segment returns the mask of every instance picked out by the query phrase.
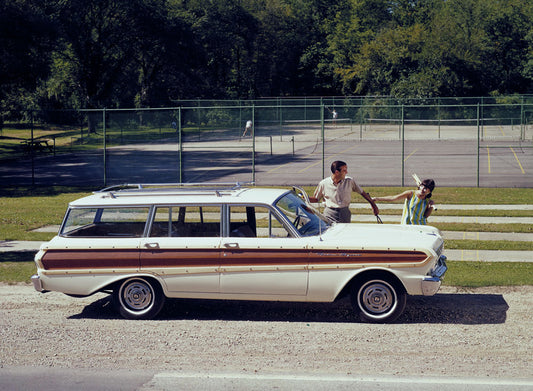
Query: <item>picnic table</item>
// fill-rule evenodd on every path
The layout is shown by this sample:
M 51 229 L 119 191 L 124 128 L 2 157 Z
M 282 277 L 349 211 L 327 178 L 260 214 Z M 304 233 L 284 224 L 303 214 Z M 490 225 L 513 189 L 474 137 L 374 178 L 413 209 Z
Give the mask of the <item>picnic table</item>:
M 47 150 L 53 153 L 54 151 L 54 145 L 53 140 L 45 139 L 35 139 L 31 140 L 25 140 L 21 141 L 22 147 L 26 153 L 30 153 L 34 151 L 42 152 Z

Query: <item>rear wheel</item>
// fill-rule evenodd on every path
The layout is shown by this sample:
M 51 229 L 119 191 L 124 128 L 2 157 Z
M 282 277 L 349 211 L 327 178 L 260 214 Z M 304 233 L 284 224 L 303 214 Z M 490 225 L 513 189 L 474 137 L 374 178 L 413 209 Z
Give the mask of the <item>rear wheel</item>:
M 150 279 L 139 277 L 134 277 L 123 281 L 117 285 L 116 289 L 113 290 L 113 302 L 116 309 L 125 319 L 151 319 L 157 315 L 164 305 L 165 297 L 159 284 Z
M 378 276 L 371 276 L 354 286 L 351 294 L 353 307 L 360 315 L 362 320 L 375 323 L 385 323 L 392 322 L 398 318 L 404 311 L 406 303 L 406 292 L 402 285 L 390 277 Z

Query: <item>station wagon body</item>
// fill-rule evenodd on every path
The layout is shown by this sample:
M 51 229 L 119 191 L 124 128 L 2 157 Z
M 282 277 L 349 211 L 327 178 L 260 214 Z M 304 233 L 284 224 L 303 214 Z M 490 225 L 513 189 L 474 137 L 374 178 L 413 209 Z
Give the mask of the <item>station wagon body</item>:
M 112 294 L 114 306 L 122 316 L 132 319 L 147 319 L 155 317 L 161 309 L 166 298 L 193 298 L 272 301 L 330 302 L 346 295 L 351 296 L 354 309 L 364 321 L 387 322 L 395 320 L 404 311 L 407 295 L 433 295 L 437 292 L 446 269 L 442 237 L 435 227 L 382 224 L 330 224 L 308 202 L 305 192 L 299 189 L 247 188 L 238 186 L 230 189 L 213 188 L 138 186 L 104 190 L 70 203 L 58 235 L 42 246 L 35 258 L 38 273 L 32 277 L 35 289 L 41 292 L 57 291 L 74 296 L 87 296 L 97 292 L 108 292 Z

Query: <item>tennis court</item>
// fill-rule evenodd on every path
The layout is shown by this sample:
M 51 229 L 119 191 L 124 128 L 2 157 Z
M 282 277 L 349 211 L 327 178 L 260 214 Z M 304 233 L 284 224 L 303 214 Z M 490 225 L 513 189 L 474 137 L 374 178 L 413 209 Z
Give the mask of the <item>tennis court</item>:
M 335 120 L 303 120 L 287 119 L 277 123 L 255 119 L 253 137 L 242 137 L 243 124 L 249 116 L 242 114 L 236 125 L 194 129 L 182 134 L 172 129 L 149 141 L 129 138 L 123 122 L 120 128 L 120 142 L 101 147 L 50 154 L 42 153 L 14 160 L 3 161 L 0 167 L 0 179 L 4 185 L 88 185 L 98 187 L 120 183 L 203 182 L 254 182 L 259 185 L 313 185 L 330 173 L 329 166 L 334 159 L 348 162 L 349 172 L 362 186 L 412 186 L 411 174 L 416 173 L 421 177 L 433 177 L 439 186 L 533 187 L 533 125 L 514 125 L 508 121 L 493 123 L 471 119 L 449 120 L 368 119 L 360 121 L 342 116 L 344 110 L 338 109 L 341 116 Z

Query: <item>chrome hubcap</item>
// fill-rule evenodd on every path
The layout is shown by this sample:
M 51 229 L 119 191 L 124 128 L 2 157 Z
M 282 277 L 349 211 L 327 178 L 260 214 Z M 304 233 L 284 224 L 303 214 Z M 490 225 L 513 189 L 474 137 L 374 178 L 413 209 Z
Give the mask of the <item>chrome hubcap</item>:
M 362 304 L 364 310 L 377 314 L 381 314 L 389 311 L 395 305 L 395 295 L 391 288 L 387 285 L 381 282 L 370 282 L 362 288 L 360 295 Z
M 124 300 L 128 307 L 138 311 L 143 310 L 147 308 L 151 305 L 152 301 L 152 292 L 151 287 L 147 284 L 140 281 L 136 281 L 126 286 L 124 290 L 123 296 Z

